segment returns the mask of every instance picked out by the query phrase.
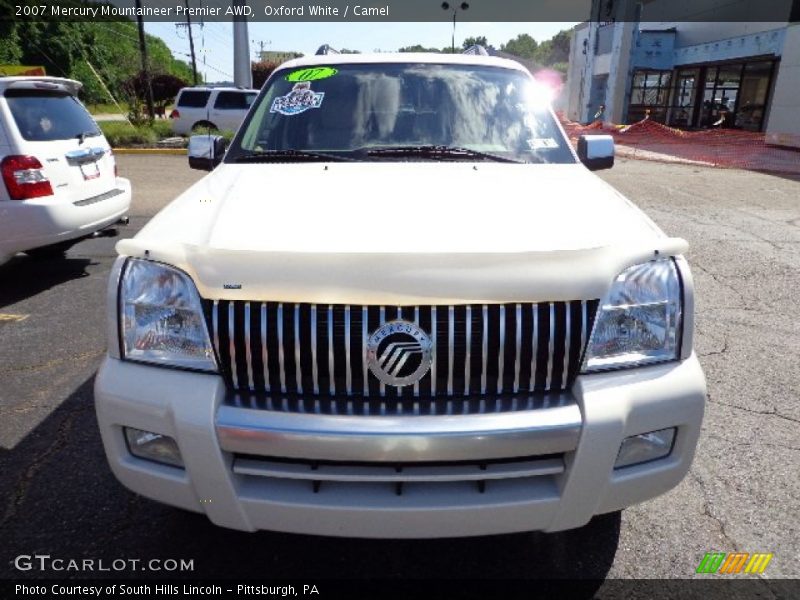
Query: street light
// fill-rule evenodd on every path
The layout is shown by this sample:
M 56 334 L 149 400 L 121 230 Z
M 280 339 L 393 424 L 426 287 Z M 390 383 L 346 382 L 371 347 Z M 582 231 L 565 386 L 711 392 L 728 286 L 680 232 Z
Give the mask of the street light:
M 460 8 L 463 12 L 469 9 L 469 5 L 467 2 L 463 2 L 459 5 L 454 4 L 452 8 L 453 12 L 453 21 L 452 44 L 452 53 L 455 53 L 455 40 L 456 18 L 457 12 Z M 450 10 L 451 6 L 448 2 L 442 2 L 441 8 L 446 11 Z

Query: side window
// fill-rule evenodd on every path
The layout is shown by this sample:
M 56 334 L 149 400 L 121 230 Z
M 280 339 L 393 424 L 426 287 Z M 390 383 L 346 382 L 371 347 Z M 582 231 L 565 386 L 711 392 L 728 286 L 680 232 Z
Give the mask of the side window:
M 215 102 L 214 108 L 224 110 L 248 110 L 256 96 L 256 93 L 249 93 L 233 91 L 220 91 Z
M 204 108 L 206 105 L 210 96 L 210 91 L 196 91 L 184 90 L 180 95 L 177 104 L 178 107 L 191 108 Z

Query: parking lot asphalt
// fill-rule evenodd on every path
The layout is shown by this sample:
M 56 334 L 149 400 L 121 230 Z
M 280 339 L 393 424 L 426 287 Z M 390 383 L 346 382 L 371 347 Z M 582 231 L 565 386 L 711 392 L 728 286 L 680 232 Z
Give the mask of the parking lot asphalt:
M 771 578 L 800 577 L 800 478 L 797 473 L 800 454 L 800 320 L 796 319 L 800 277 L 800 181 L 757 173 L 625 160 L 600 175 L 646 211 L 668 234 L 687 238 L 697 291 L 696 348 L 708 379 L 709 399 L 699 448 L 690 475 L 670 493 L 616 515 L 599 518 L 585 529 L 551 535 L 531 534 L 462 540 L 402 541 L 349 540 L 268 533 L 248 534 L 218 529 L 201 516 L 170 509 L 134 495 L 117 483 L 106 463 L 93 414 L 92 377 L 105 350 L 105 286 L 117 238 L 98 238 L 78 243 L 63 261 L 43 262 L 19 255 L 0 269 L 0 395 L 0 577 L 60 575 L 14 571 L 14 556 L 38 553 L 67 558 L 194 558 L 194 576 L 343 578 L 486 577 L 509 578 L 541 577 L 690 578 L 706 552 L 767 552 L 775 554 L 762 579 L 765 597 L 771 597 Z M 118 156 L 121 174 L 133 180 L 134 198 L 130 225 L 120 230 L 120 237 L 132 236 L 158 209 L 203 174 L 189 170 L 182 156 Z

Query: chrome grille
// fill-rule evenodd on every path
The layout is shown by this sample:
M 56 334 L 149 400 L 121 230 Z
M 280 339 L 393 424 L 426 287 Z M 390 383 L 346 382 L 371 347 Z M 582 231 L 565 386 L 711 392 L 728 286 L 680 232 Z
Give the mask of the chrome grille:
M 404 307 L 232 301 L 220 300 L 207 303 L 208 317 L 220 363 L 236 403 L 278 410 L 359 414 L 446 414 L 511 410 L 543 404 L 543 397 L 569 387 L 576 376 L 598 303 L 597 299 L 559 302 Z M 385 322 L 400 318 L 415 322 L 435 340 L 431 369 L 418 383 L 399 388 L 382 384 L 367 368 L 366 339 Z

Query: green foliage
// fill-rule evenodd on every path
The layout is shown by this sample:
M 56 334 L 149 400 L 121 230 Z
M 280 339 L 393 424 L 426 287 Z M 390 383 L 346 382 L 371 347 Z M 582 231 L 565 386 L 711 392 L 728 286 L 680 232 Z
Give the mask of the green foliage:
M 19 44 L 19 40 L 18 27 L 17 23 L 10 21 L 0 21 L 0 64 L 16 64 L 20 63 L 22 53 Z
M 522 33 L 515 38 L 501 45 L 501 51 L 526 59 L 536 59 L 538 44 L 535 39 L 528 34 Z
M 80 97 L 86 103 L 102 103 L 111 101 L 109 95 L 100 83 L 98 76 L 118 101 L 128 100 L 123 84 L 141 70 L 137 26 L 132 22 L 74 22 L 51 20 L 19 23 L 0 21 L 0 62 L 8 64 L 43 65 L 48 74 L 77 79 L 84 84 Z M 186 81 L 193 81 L 190 65 L 174 58 L 164 41 L 155 36 L 147 35 L 149 67 L 154 74 L 169 74 Z
M 425 47 L 419 44 L 414 45 L 401 48 L 398 51 L 402 53 L 409 52 L 427 52 L 440 53 L 441 51 L 440 49 L 431 47 Z M 447 48 L 448 53 L 451 48 Z
M 149 124 L 132 127 L 129 123 L 122 121 L 103 121 L 98 123 L 110 145 L 115 148 L 137 146 L 154 146 L 156 142 L 162 139 L 174 136 L 171 129 L 171 123 L 167 120 L 156 120 Z
M 463 41 L 462 45 L 462 49 L 466 50 L 472 46 L 479 45 L 485 47 L 489 46 L 486 36 L 479 36 L 477 37 L 468 37 Z
M 569 58 L 571 35 L 571 30 L 562 30 L 549 40 L 541 43 L 537 49 L 534 58 L 539 63 L 549 66 L 553 66 L 559 63 L 564 63 L 568 62 Z
M 155 143 L 158 138 L 154 130 L 146 125 L 133 127 L 129 123 L 121 121 L 103 121 L 98 123 L 110 145 L 114 148 L 139 145 L 151 145 Z
M 254 89 L 261 89 L 265 82 L 275 69 L 279 66 L 278 63 L 266 61 L 260 61 L 251 63 L 252 79 L 252 84 Z

